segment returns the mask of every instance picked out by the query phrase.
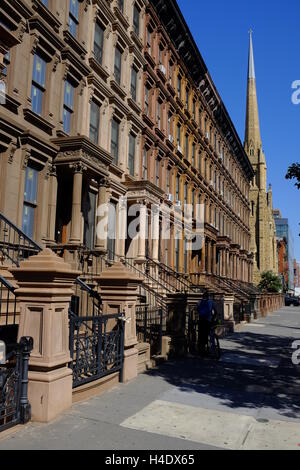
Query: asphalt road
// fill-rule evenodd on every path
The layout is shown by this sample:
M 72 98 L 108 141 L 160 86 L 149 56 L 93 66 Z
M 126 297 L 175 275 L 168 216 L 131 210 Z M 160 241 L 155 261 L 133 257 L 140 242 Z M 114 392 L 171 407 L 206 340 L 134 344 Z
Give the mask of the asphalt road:
M 292 364 L 292 343 L 300 337 L 300 308 L 288 307 L 250 324 L 241 326 L 239 331 L 222 341 L 223 356 L 219 363 L 195 357 L 189 357 L 176 362 L 169 362 L 140 376 L 129 384 L 121 385 L 100 396 L 73 406 L 71 410 L 51 424 L 30 424 L 19 428 L 10 435 L 0 439 L 0 449 L 50 449 L 161 450 L 242 449 L 289 449 L 300 450 L 300 365 Z

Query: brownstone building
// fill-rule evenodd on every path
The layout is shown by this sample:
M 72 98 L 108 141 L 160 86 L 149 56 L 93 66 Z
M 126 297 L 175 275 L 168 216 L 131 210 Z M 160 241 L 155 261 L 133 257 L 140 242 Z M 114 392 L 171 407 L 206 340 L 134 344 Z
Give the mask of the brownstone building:
M 114 259 L 120 257 L 152 265 L 154 278 L 163 283 L 157 271 L 158 265 L 170 282 L 176 273 L 181 273 L 184 284 L 229 287 L 221 282 L 221 278 L 248 283 L 252 282 L 252 255 L 250 251 L 249 209 L 249 190 L 253 171 L 233 124 L 218 93 L 176 2 L 113 1 L 97 0 L 89 1 L 27 0 L 12 2 L 5 0 L 1 5 L 1 27 L 2 77 L 6 85 L 6 103 L 1 108 L 1 173 L 0 212 L 38 243 L 50 246 L 76 264 L 84 252 L 95 254 L 93 266 L 109 252 Z M 182 217 L 187 215 L 193 228 L 197 224 L 196 205 L 203 206 L 203 245 L 193 252 L 182 234 Z M 120 200 L 127 197 L 127 209 L 134 203 L 142 203 L 140 214 L 147 236 L 145 240 L 125 237 L 129 220 Z M 107 237 L 96 237 L 97 225 L 103 216 L 97 214 L 97 207 L 109 201 L 116 209 L 116 219 L 109 222 L 111 229 Z M 170 211 L 170 238 L 164 239 L 164 211 Z M 152 204 L 164 206 L 157 217 L 149 217 Z M 192 205 L 191 214 L 183 211 L 187 204 Z

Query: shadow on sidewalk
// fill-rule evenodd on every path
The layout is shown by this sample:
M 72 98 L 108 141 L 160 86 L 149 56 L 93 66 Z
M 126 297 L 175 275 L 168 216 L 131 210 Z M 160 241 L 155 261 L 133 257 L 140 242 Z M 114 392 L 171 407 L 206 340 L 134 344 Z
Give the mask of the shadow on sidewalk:
M 203 394 L 219 399 L 222 404 L 232 408 L 242 408 L 257 409 L 263 407 L 275 409 L 283 416 L 300 419 L 300 366 L 293 365 L 291 359 L 293 350 L 291 348 L 292 338 L 243 332 L 234 334 L 222 341 L 223 349 L 223 354 L 220 362 L 194 356 L 171 361 L 147 372 L 151 376 L 159 376 L 182 391 Z

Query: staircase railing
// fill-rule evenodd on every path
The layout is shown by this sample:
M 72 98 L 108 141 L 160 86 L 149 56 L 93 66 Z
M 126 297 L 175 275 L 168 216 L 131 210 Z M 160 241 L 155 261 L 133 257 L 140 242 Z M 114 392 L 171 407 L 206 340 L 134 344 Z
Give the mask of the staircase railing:
M 20 262 L 21 261 L 35 254 L 36 254 L 42 250 L 41 246 L 36 243 L 29 237 L 19 228 L 8 219 L 0 212 L 0 251 L 4 259 L 8 259 L 13 265 L 19 266 Z
M 198 287 L 193 285 L 191 281 L 183 274 L 176 271 L 170 267 L 159 261 L 155 261 L 149 257 L 147 257 L 148 262 L 153 265 L 157 267 L 159 276 L 163 281 L 165 283 L 173 290 L 177 292 L 186 293 L 184 292 L 194 291 L 198 290 Z
M 0 326 L 16 325 L 17 302 L 15 294 L 15 287 L 8 281 L 2 276 L 0 276 Z

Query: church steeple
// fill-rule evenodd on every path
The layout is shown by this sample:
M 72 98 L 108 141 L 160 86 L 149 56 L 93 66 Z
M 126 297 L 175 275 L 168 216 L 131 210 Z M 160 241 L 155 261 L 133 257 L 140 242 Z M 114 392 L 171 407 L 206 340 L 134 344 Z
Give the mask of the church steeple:
M 247 98 L 246 122 L 245 133 L 245 149 L 249 157 L 252 164 L 256 166 L 259 161 L 260 154 L 262 151 L 262 145 L 260 132 L 259 119 L 257 96 L 256 85 L 256 81 L 253 49 L 252 34 L 252 30 L 250 30 L 249 49 L 248 75 Z

